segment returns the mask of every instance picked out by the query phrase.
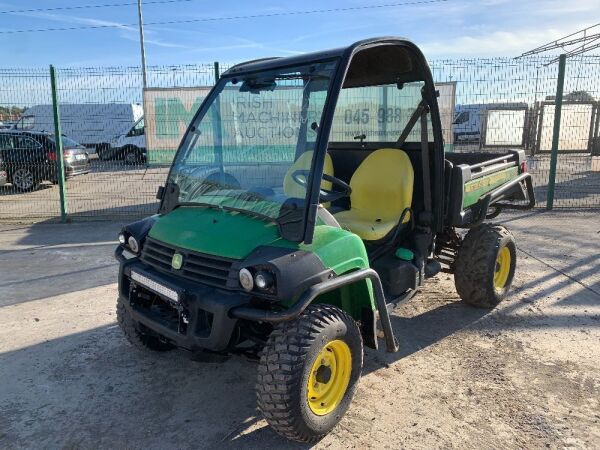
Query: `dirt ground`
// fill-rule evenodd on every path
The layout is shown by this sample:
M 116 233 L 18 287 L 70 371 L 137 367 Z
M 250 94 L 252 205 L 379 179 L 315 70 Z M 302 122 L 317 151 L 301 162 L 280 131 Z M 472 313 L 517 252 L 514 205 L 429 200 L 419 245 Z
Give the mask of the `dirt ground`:
M 469 308 L 458 300 L 451 277 L 439 274 L 414 299 L 396 309 L 392 323 L 402 346 L 397 355 L 367 350 L 362 380 L 347 416 L 316 448 L 480 448 L 600 448 L 600 214 L 596 213 L 533 213 L 504 219 L 517 238 L 520 258 L 513 295 L 493 312 Z M 235 357 L 222 364 L 193 362 L 180 352 L 156 355 L 136 351 L 126 342 L 115 322 L 116 262 L 111 258 L 119 223 L 82 223 L 70 225 L 1 226 L 0 240 L 0 448 L 53 448 L 76 449 L 99 448 L 157 449 L 188 448 L 305 448 L 279 438 L 261 418 L 254 397 L 255 363 Z

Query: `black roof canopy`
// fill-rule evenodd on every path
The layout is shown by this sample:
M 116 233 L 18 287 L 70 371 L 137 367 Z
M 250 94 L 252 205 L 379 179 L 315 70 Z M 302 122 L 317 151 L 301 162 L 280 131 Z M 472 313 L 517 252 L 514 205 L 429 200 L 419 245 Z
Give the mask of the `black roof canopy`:
M 359 41 L 348 46 L 327 50 L 286 57 L 274 57 L 248 61 L 236 65 L 223 73 L 223 77 L 243 76 L 243 75 L 289 67 L 309 64 L 315 62 L 324 61 L 338 58 L 348 60 L 355 54 L 365 49 L 371 49 L 373 52 L 366 52 L 364 56 L 354 61 L 346 77 L 345 87 L 353 87 L 364 85 L 367 79 L 373 84 L 380 84 L 396 82 L 401 78 L 403 73 L 407 74 L 405 81 L 415 80 L 415 75 L 420 75 L 426 61 L 417 46 L 409 40 L 401 37 L 379 37 Z

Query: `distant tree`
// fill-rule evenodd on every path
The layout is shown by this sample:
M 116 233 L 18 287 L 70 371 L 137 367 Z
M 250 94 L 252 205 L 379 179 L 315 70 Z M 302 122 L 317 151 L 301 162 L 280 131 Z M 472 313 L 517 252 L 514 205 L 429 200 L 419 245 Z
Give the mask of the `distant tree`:
M 0 106 L 0 120 L 13 120 L 19 118 L 23 114 L 26 109 L 25 107 L 9 106 L 11 107 Z
M 9 109 L 11 110 L 11 114 L 21 116 L 23 113 L 26 109 L 25 107 L 21 107 L 13 106 Z
M 592 102 L 596 100 L 590 93 L 586 91 L 578 90 L 579 91 L 574 91 L 570 93 L 563 96 L 563 101 L 576 102 Z M 544 98 L 548 101 L 554 101 L 556 96 L 551 95 Z
M 583 101 L 587 102 L 591 101 L 595 101 L 595 99 L 589 92 L 585 91 L 574 91 L 566 95 L 564 100 L 571 101 Z

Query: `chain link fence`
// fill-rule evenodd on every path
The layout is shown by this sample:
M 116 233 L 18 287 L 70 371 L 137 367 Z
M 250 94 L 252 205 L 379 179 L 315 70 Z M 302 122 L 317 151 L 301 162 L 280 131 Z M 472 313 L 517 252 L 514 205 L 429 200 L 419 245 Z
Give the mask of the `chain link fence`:
M 71 219 L 133 219 L 155 213 L 157 208 L 156 192 L 167 176 L 168 166 L 164 164 L 150 164 L 146 143 L 146 137 L 143 113 L 142 73 L 136 68 L 113 68 L 108 70 L 96 69 L 60 69 L 57 74 L 59 102 L 61 106 L 61 121 L 63 133 L 67 136 L 72 135 L 90 149 L 90 174 L 70 178 L 67 183 L 68 209 Z M 147 72 L 148 84 L 159 89 L 167 89 L 214 85 L 214 67 L 210 65 L 171 67 L 151 67 Z M 68 106 L 82 105 L 83 115 L 74 114 L 70 117 L 65 117 Z
M 57 88 L 62 133 L 65 138 L 66 208 L 70 220 L 133 219 L 155 213 L 157 206 L 156 191 L 166 178 L 170 161 L 187 124 L 225 66 L 212 64 L 149 67 L 147 72 L 148 88 L 143 90 L 140 68 L 65 68 L 57 70 Z M 529 169 L 534 176 L 538 206 L 545 206 L 550 169 L 550 149 L 553 133 L 558 65 L 549 58 L 534 57 L 517 59 L 504 58 L 486 59 L 435 60 L 430 63 L 439 90 L 446 151 L 463 152 L 521 148 L 527 152 Z M 0 222 L 29 222 L 60 219 L 60 199 L 53 142 L 54 122 L 49 71 L 45 69 L 0 69 Z M 556 208 L 600 208 L 600 57 L 579 57 L 567 61 L 554 198 Z
M 56 152 L 51 152 L 51 148 L 43 148 L 43 143 L 48 147 L 48 141 L 41 143 L 27 136 L 20 136 L 5 132 L 21 117 L 28 106 L 40 103 L 51 105 L 50 75 L 48 69 L 0 69 L 0 118 L 2 128 L 0 135 L 0 214 L 1 221 L 22 221 L 27 222 L 50 219 L 60 217 L 60 205 L 59 192 L 56 186 Z M 46 183 L 34 189 L 34 177 L 46 179 Z

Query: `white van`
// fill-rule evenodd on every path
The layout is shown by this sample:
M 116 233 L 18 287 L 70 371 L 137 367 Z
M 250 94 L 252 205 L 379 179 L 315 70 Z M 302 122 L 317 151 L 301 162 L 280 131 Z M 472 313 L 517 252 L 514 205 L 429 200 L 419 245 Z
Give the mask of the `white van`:
M 116 136 L 126 133 L 143 115 L 143 107 L 138 104 L 64 104 L 60 105 L 61 132 L 90 149 L 101 150 L 110 147 L 110 143 Z M 36 105 L 27 109 L 19 120 L 13 127 L 18 130 L 29 131 L 38 131 L 54 133 L 54 118 L 52 105 Z
M 102 159 L 122 159 L 128 164 L 137 164 L 146 162 L 146 147 L 145 138 L 144 117 L 141 117 L 128 131 L 115 137 L 111 142 L 110 149 L 106 149 L 98 155 Z
M 486 106 L 481 104 L 474 104 L 470 105 L 456 105 L 455 110 L 455 115 L 453 124 L 454 144 L 471 141 L 479 142 L 481 135 L 481 116 L 484 114 Z
M 521 109 L 527 109 L 528 105 L 525 103 L 490 103 L 486 104 L 472 104 L 456 105 L 453 126 L 454 143 L 457 144 L 469 142 L 480 142 L 483 130 L 482 128 L 485 117 L 490 110 Z

